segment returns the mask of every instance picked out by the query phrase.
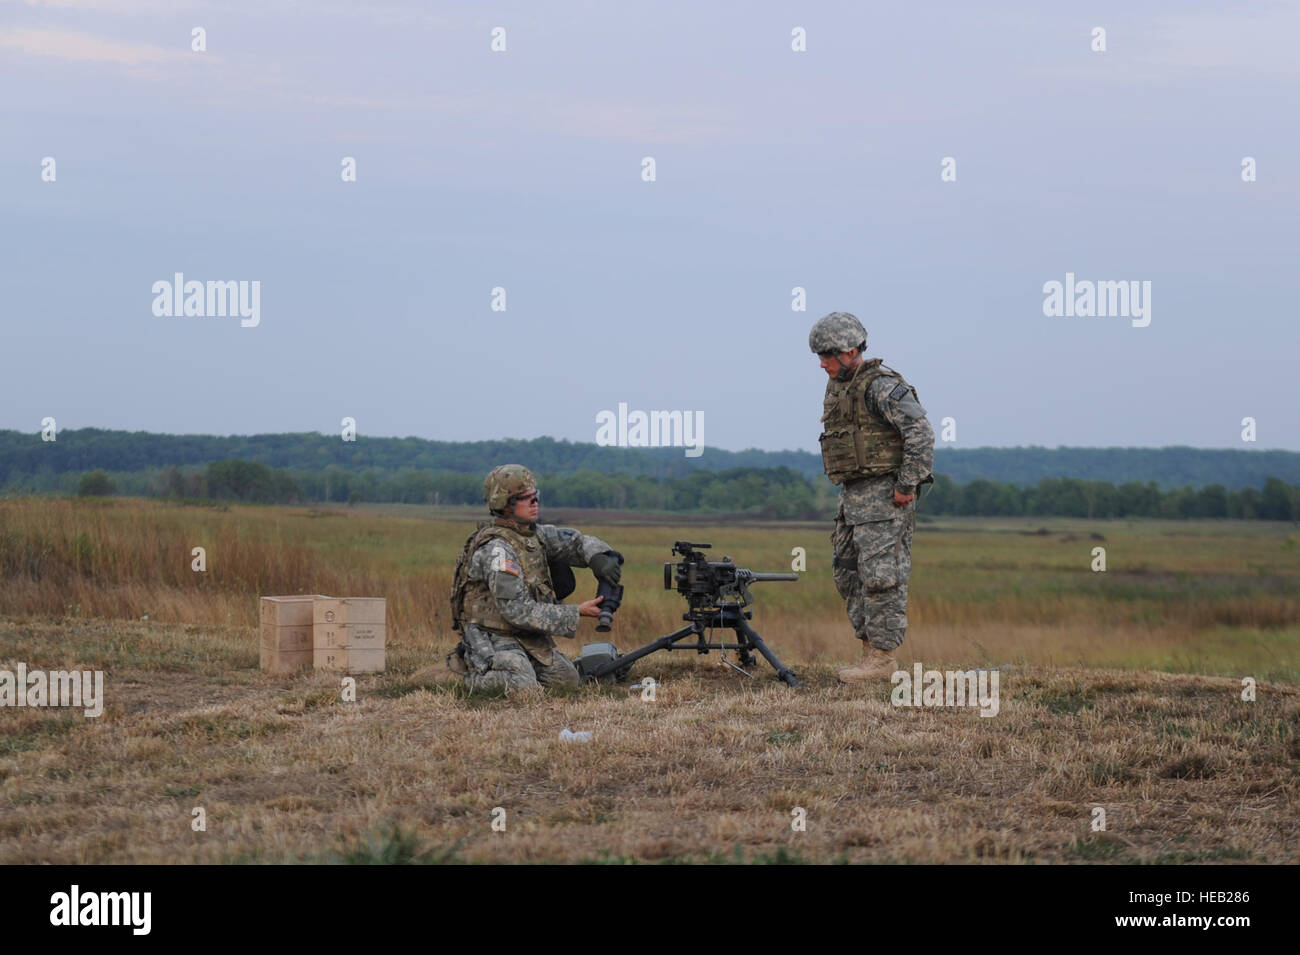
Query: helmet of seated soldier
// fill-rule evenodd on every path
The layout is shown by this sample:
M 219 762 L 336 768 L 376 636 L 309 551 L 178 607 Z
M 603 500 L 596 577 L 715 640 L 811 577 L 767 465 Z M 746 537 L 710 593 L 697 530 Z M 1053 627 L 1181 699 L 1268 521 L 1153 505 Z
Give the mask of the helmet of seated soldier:
M 519 464 L 505 464 L 495 468 L 487 475 L 484 485 L 484 499 L 491 512 L 504 512 L 514 498 L 536 490 L 537 485 L 533 473 Z

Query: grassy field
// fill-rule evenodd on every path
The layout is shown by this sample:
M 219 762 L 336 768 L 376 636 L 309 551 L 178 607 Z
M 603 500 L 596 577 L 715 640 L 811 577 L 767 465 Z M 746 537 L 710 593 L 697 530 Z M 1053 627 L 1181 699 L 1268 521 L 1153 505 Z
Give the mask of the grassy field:
M 650 657 L 633 671 L 662 681 L 653 703 L 619 685 L 503 698 L 467 694 L 434 664 L 451 646 L 445 602 L 454 560 L 476 514 L 412 509 L 201 508 L 140 501 L 0 500 L 0 668 L 103 669 L 108 702 L 98 720 L 59 709 L 0 709 L 0 862 L 233 861 L 737 861 L 1295 862 L 1300 765 L 1300 553 L 1293 524 L 949 520 L 921 524 L 915 537 L 910 632 L 899 661 L 940 668 L 1001 666 L 1001 711 L 987 720 L 971 710 L 893 708 L 888 689 L 837 686 L 833 668 L 857 653 L 829 574 L 828 525 L 701 525 L 651 516 L 561 515 L 625 552 L 628 597 L 613 634 L 625 649 L 679 626 L 683 601 L 661 585 L 673 539 L 703 540 L 753 570 L 789 571 L 794 548 L 807 550 L 807 570 L 796 583 L 758 584 L 755 625 L 807 684 L 793 692 L 760 669 L 754 681 L 695 654 Z M 304 592 L 388 597 L 389 672 L 358 678 L 357 702 L 342 702 L 338 678 L 310 672 L 277 678 L 257 670 L 257 595 Z M 593 731 L 590 743 L 561 743 L 563 727 Z M 1241 701 L 1241 678 L 1260 681 L 1257 702 Z M 191 571 L 192 547 L 206 548 L 207 571 Z M 1106 809 L 1107 831 L 1090 830 L 1093 807 Z M 1093 547 L 1106 548 L 1106 572 L 1092 572 Z M 193 808 L 206 810 L 207 831 L 191 831 Z M 794 808 L 807 810 L 807 831 L 790 829 Z M 490 828 L 495 807 L 506 810 L 506 832 Z M 589 620 L 575 645 L 592 640 Z

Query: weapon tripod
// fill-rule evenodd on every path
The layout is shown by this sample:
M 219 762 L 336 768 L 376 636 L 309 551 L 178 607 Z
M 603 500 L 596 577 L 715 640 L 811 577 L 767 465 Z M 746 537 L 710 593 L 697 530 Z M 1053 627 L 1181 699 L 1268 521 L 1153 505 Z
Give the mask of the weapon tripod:
M 584 674 L 590 680 L 613 674 L 617 680 L 625 678 L 632 664 L 641 658 L 659 650 L 693 650 L 702 655 L 714 650 L 737 650 L 742 667 L 755 663 L 754 650 L 763 656 L 776 672 L 779 679 L 791 687 L 799 686 L 795 672 L 784 666 L 758 633 L 746 622 L 752 618 L 752 611 L 746 610 L 738 603 L 725 603 L 711 608 L 694 608 L 682 616 L 689 625 L 661 637 L 644 646 L 591 669 Z M 737 642 L 712 642 L 706 638 L 706 630 L 729 629 L 737 634 Z M 683 644 L 678 642 L 692 636 L 697 637 L 694 642 Z

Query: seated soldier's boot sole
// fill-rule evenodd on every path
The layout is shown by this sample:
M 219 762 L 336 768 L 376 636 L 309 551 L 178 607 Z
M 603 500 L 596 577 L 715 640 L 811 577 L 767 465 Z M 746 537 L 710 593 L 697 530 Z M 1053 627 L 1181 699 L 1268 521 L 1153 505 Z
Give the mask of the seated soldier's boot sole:
M 467 676 L 469 671 L 467 666 L 459 654 L 453 651 L 446 657 L 446 665 L 448 670 L 457 675 L 462 677 Z

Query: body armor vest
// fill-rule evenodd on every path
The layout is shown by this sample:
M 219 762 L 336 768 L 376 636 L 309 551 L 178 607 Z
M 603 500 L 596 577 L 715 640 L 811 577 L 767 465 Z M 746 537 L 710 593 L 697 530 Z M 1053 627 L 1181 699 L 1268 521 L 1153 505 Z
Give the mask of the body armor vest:
M 822 420 L 824 431 L 819 437 L 825 472 L 833 484 L 840 485 L 852 480 L 897 472 L 902 463 L 903 442 L 900 433 L 889 421 L 875 412 L 866 399 L 870 384 L 877 378 L 887 374 L 898 378 L 919 402 L 915 389 L 896 372 L 881 364 L 880 357 L 861 363 L 847 381 L 830 380 L 826 390 Z
M 457 565 L 453 586 L 452 603 L 453 630 L 461 631 L 463 623 L 470 623 L 483 629 L 516 638 L 539 663 L 550 666 L 555 643 L 551 635 L 518 628 L 503 617 L 486 581 L 470 578 L 468 573 L 473 555 L 482 545 L 495 538 L 506 540 L 516 553 L 530 597 L 535 601 L 549 604 L 557 602 L 544 547 L 536 534 L 526 534 L 508 525 L 493 522 L 481 526 L 467 541 Z

